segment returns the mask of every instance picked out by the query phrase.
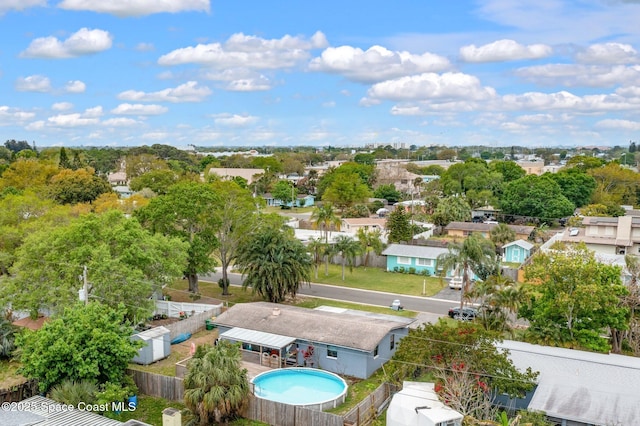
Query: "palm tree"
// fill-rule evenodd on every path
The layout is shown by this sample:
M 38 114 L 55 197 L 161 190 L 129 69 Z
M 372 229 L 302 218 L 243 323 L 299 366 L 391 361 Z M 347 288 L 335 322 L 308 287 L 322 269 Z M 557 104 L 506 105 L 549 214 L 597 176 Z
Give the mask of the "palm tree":
M 0 318 L 0 358 L 10 358 L 15 348 L 15 340 L 16 328 L 8 319 L 4 318 Z
M 307 244 L 307 249 L 311 255 L 313 263 L 314 271 L 315 275 L 315 279 L 318 279 L 318 275 L 319 265 L 322 260 L 324 249 L 325 244 L 319 239 L 311 238 Z
M 244 288 L 249 287 L 269 301 L 276 303 L 282 302 L 288 294 L 295 298 L 298 289 L 302 283 L 309 283 L 312 261 L 303 244 L 294 237 L 291 230 L 284 230 L 272 225 L 267 225 L 261 229 L 249 240 L 244 241 L 239 247 L 236 263 L 245 278 L 243 284 Z
M 478 283 L 468 294 L 469 297 L 479 299 L 481 306 L 481 311 L 480 318 L 486 330 L 492 330 L 505 331 L 510 329 L 510 323 L 519 309 L 521 305 L 525 300 L 525 292 L 522 286 L 517 286 L 512 279 L 501 274 L 492 275 L 485 280 Z
M 190 425 L 203 425 L 216 424 L 236 418 L 247 403 L 250 390 L 246 369 L 241 368 L 241 357 L 239 345 L 222 340 L 215 346 L 202 346 L 197 349 L 193 359 L 189 362 L 188 371 L 184 381 L 184 402 L 193 416 Z
M 324 204 L 314 209 L 310 218 L 313 223 L 314 230 L 319 228 L 325 233 L 325 244 L 329 244 L 329 235 L 332 225 L 336 230 L 340 230 L 341 221 L 340 217 L 336 215 L 333 205 L 330 203 L 324 203 Z
M 486 270 L 495 265 L 496 260 L 495 247 L 491 241 L 485 238 L 480 234 L 474 233 L 469 236 L 461 243 L 454 242 L 449 244 L 448 252 L 438 256 L 437 263 L 438 268 L 445 274 L 450 270 L 461 271 L 463 280 L 461 291 L 460 308 L 464 307 L 465 294 L 470 290 L 470 271 Z
M 357 230 L 357 238 L 361 245 L 364 256 L 364 262 L 365 269 L 368 265 L 370 250 L 379 255 L 384 248 L 384 244 L 382 241 L 382 233 L 380 229 L 368 230 L 362 227 Z
M 335 249 L 341 255 L 342 273 L 342 280 L 345 281 L 345 264 L 348 262 L 351 271 L 352 271 L 354 260 L 356 256 L 360 253 L 361 249 L 361 245 L 353 238 L 349 236 L 344 235 L 340 235 L 336 240 Z
M 490 232 L 490 237 L 491 241 L 495 244 L 497 254 L 502 255 L 502 246 L 507 243 L 514 241 L 516 238 L 516 234 L 514 230 L 510 228 L 507 224 L 501 223 L 492 228 Z

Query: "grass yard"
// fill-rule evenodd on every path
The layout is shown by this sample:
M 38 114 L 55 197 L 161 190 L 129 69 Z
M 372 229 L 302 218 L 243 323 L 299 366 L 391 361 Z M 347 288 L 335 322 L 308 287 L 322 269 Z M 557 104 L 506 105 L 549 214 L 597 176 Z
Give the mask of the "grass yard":
M 15 386 L 23 383 L 28 380 L 16 372 L 21 367 L 21 363 L 15 360 L 2 360 L 0 363 L 0 389 L 9 389 Z
M 341 265 L 329 265 L 328 270 L 329 274 L 325 276 L 325 264 L 319 266 L 317 280 L 313 271 L 311 279 L 314 282 L 346 287 L 387 292 L 392 293 L 417 296 L 423 295 L 423 283 L 427 296 L 433 296 L 441 290 L 448 284 L 441 277 L 426 277 L 417 275 L 392 272 L 388 272 L 379 268 L 370 267 L 366 268 L 362 267 L 354 268 L 351 272 L 347 266 L 345 269 L 345 281 L 342 280 L 342 270 Z
M 313 309 L 319 306 L 329 306 L 341 308 L 359 310 L 364 311 L 412 318 L 416 316 L 416 312 L 407 310 L 397 311 L 392 310 L 387 307 L 380 307 L 367 305 L 363 305 L 355 303 L 344 302 L 333 300 L 298 296 L 295 301 L 291 301 L 290 304 L 301 307 Z

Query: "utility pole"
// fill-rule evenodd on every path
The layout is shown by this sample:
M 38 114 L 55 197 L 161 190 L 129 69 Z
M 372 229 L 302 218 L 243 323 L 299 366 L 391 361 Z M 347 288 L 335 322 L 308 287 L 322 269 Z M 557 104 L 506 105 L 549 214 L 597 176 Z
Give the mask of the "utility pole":
M 85 305 L 88 305 L 89 298 L 88 289 L 87 270 L 87 266 L 83 264 L 83 283 L 84 299 Z

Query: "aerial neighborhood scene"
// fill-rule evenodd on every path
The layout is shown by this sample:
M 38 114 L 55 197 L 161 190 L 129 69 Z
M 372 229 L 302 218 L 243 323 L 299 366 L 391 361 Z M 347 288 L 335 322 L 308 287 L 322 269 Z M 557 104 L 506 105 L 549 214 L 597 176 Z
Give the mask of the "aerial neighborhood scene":
M 640 2 L 628 0 L 462 0 L 454 2 L 249 2 L 113 0 L 0 0 L 0 158 L 0 426 L 181 426 L 186 425 L 367 426 L 640 426 L 640 95 Z

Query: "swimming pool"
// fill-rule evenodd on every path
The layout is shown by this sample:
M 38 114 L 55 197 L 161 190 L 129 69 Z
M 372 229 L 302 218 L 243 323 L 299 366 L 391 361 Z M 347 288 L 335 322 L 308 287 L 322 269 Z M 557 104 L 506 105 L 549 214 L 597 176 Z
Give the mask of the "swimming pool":
M 280 402 L 293 405 L 304 406 L 312 409 L 323 410 L 336 407 L 344 402 L 348 386 L 344 380 L 335 374 L 321 370 L 309 368 L 286 368 L 268 371 L 255 376 L 251 381 L 253 388 L 254 395 L 259 398 Z

